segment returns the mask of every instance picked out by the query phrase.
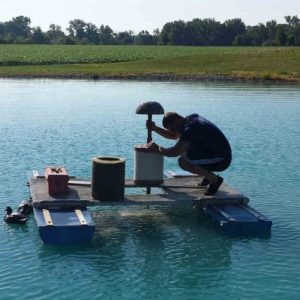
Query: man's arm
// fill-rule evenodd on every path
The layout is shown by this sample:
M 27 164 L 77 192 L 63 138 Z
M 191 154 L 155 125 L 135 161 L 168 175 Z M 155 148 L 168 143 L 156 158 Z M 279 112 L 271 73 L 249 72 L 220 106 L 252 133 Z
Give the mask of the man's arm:
M 181 135 L 174 132 L 172 132 L 158 126 L 156 126 L 155 122 L 149 122 L 147 121 L 146 125 L 147 129 L 149 129 L 155 132 L 164 137 L 164 138 L 177 140 L 180 136 Z
M 156 153 L 169 157 L 175 157 L 180 155 L 184 153 L 186 150 L 189 144 L 189 142 L 182 140 L 178 140 L 178 141 L 174 146 L 169 148 L 165 148 L 156 144 L 152 142 L 147 145 L 149 145 L 148 148 L 149 152 Z

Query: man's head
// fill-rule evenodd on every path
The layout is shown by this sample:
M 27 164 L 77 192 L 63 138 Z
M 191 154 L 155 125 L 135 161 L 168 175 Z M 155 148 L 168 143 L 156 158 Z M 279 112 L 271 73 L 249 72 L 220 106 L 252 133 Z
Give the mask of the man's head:
M 166 112 L 162 121 L 163 127 L 172 132 L 179 133 L 180 133 L 185 122 L 185 118 L 175 112 Z

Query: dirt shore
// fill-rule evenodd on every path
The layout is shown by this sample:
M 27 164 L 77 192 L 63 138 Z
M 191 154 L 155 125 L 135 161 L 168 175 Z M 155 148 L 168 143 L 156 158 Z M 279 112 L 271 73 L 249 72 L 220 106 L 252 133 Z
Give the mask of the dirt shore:
M 58 75 L 48 74 L 24 75 L 21 74 L 17 75 L 0 75 L 0 78 L 31 79 L 74 79 L 105 80 L 130 80 L 153 81 L 171 81 L 194 82 L 220 82 L 263 83 L 293 84 L 300 84 L 300 78 L 291 78 L 287 79 L 283 78 L 255 77 L 232 76 L 228 75 L 220 74 L 192 75 L 184 75 L 162 74 L 148 74 L 142 75 L 138 74 L 114 75 L 101 75 L 93 74 L 95 75 L 81 74 L 60 74 Z

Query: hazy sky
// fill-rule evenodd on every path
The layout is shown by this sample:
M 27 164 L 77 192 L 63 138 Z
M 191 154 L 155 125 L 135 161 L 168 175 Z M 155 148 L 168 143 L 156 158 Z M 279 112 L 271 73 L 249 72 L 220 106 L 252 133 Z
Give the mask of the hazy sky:
M 254 25 L 274 19 L 278 22 L 284 22 L 284 16 L 289 15 L 298 15 L 300 18 L 300 0 L 201 0 L 109 0 L 107 1 L 97 0 L 8 0 L 0 0 L 0 22 L 8 21 L 19 15 L 29 16 L 32 22 L 30 26 L 41 26 L 43 30 L 47 30 L 51 23 L 59 25 L 64 29 L 68 26 L 69 21 L 77 18 L 85 21 L 93 23 L 99 27 L 101 24 L 108 25 L 115 31 L 132 30 L 138 32 L 143 29 L 151 32 L 156 28 L 161 29 L 163 25 L 167 22 L 181 19 L 187 21 L 197 18 L 213 18 L 222 22 L 228 19 L 240 17 L 247 25 Z

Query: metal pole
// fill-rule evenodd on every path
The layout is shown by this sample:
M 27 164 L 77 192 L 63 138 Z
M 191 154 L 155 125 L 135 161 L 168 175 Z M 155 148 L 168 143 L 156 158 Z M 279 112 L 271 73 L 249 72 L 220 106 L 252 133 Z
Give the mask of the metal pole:
M 148 132 L 147 143 L 150 143 L 152 140 L 152 130 L 150 129 L 148 129 Z M 152 122 L 152 114 L 149 114 L 148 112 L 148 123 Z M 146 189 L 146 193 L 149 194 L 151 194 L 151 187 L 147 187 Z
M 152 140 L 152 130 L 150 129 L 148 129 L 148 132 L 147 143 L 150 143 Z M 148 114 L 148 123 L 152 122 L 152 114 Z

